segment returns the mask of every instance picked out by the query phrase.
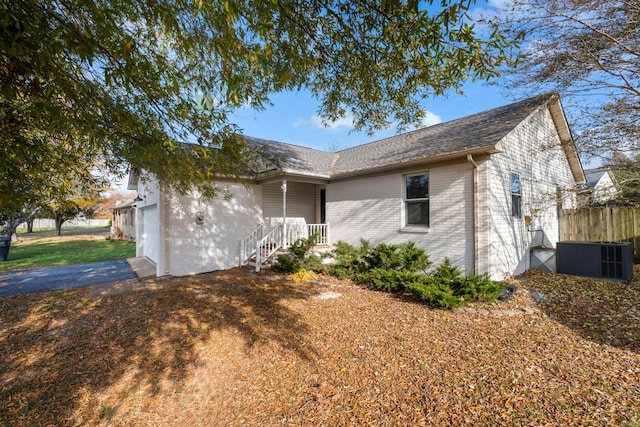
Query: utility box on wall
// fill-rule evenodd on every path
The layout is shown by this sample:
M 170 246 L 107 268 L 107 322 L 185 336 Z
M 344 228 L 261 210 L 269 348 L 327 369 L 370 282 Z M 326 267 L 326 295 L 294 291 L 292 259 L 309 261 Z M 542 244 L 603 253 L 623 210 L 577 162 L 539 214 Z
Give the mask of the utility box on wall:
M 588 242 L 567 241 L 558 243 L 556 256 L 558 273 L 597 278 L 601 278 L 624 281 L 631 281 L 633 274 L 633 245 L 629 243 L 605 242 Z

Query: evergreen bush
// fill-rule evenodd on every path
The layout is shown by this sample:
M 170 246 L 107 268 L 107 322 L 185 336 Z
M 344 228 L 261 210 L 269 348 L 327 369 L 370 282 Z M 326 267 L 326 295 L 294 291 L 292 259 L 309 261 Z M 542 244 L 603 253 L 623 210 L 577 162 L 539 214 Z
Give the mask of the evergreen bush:
M 316 233 L 306 238 L 300 238 L 295 241 L 288 249 L 289 253 L 296 259 L 300 261 L 304 260 L 307 256 L 312 247 L 316 245 L 320 236 Z
M 277 262 L 274 266 L 275 269 L 284 273 L 296 273 L 302 269 L 318 272 L 323 272 L 327 269 L 322 262 L 322 259 L 318 255 L 310 254 L 311 249 L 317 244 L 319 237 L 317 233 L 305 238 L 298 238 L 289 248 L 289 254 L 278 254 Z
M 424 302 L 428 305 L 436 308 L 453 309 L 459 307 L 465 302 L 464 299 L 458 296 L 454 295 L 451 289 L 445 285 L 437 283 L 437 279 L 431 278 L 434 280 L 426 281 L 414 282 L 407 284 L 406 289 L 419 300 Z
M 355 277 L 356 283 L 371 285 L 379 290 L 389 292 L 396 292 L 403 291 L 408 283 L 416 280 L 416 274 L 406 271 L 401 271 L 389 269 L 375 268 L 363 273 L 358 273 Z
M 335 260 L 335 264 L 330 267 L 330 273 L 342 279 L 350 278 L 355 279 L 356 274 L 365 272 L 367 270 L 367 266 L 364 260 L 365 255 L 368 253 L 370 246 L 368 241 L 361 239 L 359 248 L 343 241 L 339 241 L 334 245 L 335 247 L 331 254 Z
M 436 267 L 431 275 L 427 275 L 425 271 L 431 264 L 428 256 L 424 250 L 416 246 L 414 242 L 403 244 L 389 244 L 383 243 L 373 246 L 362 238 L 358 247 L 342 241 L 337 242 L 332 253 L 335 263 L 328 268 L 330 273 L 342 279 L 351 279 L 360 284 L 387 292 L 409 292 L 417 299 L 433 307 L 448 309 L 452 309 L 467 303 L 477 301 L 494 302 L 506 285 L 491 281 L 488 275 L 463 274 L 460 268 L 452 264 L 451 259 L 445 258 L 444 262 Z M 319 257 L 312 255 L 300 260 L 300 266 L 313 271 L 322 271 L 327 269 Z M 299 246 L 301 250 L 306 247 L 301 242 Z
M 313 254 L 309 254 L 303 259 L 301 263 L 302 267 L 307 270 L 319 273 L 324 273 L 328 271 L 328 266 L 323 263 L 323 257 Z
M 277 258 L 277 262 L 273 266 L 274 269 L 281 272 L 286 274 L 295 273 L 299 271 L 301 267 L 301 263 L 296 259 L 292 257 L 288 254 L 279 254 Z
M 444 262 L 435 268 L 435 271 L 433 275 L 439 282 L 446 285 L 450 287 L 455 287 L 462 283 L 463 280 L 461 271 L 459 267 L 452 265 L 449 258 L 445 258 Z

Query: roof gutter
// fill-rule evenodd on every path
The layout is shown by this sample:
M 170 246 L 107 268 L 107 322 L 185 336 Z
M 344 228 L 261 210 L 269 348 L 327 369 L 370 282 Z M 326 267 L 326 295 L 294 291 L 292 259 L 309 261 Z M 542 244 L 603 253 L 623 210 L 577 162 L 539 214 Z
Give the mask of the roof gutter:
M 334 174 L 331 177 L 331 181 L 361 175 L 365 175 L 395 170 L 408 167 L 428 165 L 428 164 L 454 160 L 460 160 L 464 161 L 465 157 L 482 155 L 493 154 L 503 152 L 499 143 L 498 144 L 481 147 L 470 150 L 465 150 L 433 156 L 418 158 L 403 162 L 398 162 L 371 167 Z

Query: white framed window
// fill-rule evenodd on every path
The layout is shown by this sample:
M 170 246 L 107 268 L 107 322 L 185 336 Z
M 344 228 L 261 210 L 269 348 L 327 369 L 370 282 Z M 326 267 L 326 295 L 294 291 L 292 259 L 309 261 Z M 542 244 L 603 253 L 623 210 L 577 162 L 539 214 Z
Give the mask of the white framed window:
M 419 174 L 405 175 L 405 226 L 412 227 L 429 227 L 429 177 L 428 173 L 423 173 Z
M 521 184 L 520 177 L 518 173 L 510 172 L 511 202 L 511 209 L 512 217 L 517 218 L 522 218 L 522 197 Z

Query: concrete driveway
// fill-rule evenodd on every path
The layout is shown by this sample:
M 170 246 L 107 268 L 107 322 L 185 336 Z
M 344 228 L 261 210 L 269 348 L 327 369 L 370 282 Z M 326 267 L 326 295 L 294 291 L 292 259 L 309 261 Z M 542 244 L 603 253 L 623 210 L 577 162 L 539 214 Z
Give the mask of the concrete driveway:
M 48 267 L 26 270 L 21 270 L 6 272 L 0 272 L 0 297 L 26 293 L 58 290 L 81 287 L 135 278 L 136 274 L 131 268 L 127 260 L 117 260 L 94 263 L 64 266 Z

